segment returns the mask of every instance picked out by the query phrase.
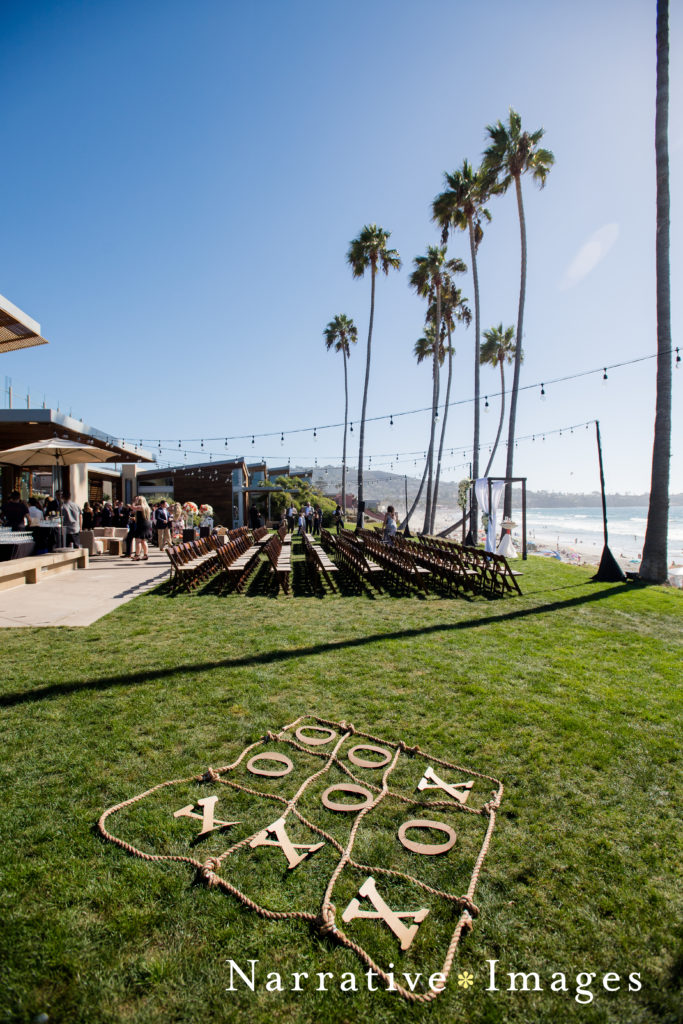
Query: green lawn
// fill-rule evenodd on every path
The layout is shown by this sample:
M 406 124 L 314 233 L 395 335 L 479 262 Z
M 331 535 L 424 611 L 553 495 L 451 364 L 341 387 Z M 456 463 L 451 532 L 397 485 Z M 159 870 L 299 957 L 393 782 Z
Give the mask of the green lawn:
M 87 629 L 3 630 L 5 677 L 0 689 L 3 794 L 0 816 L 0 1020 L 84 1022 L 214 1022 L 242 1019 L 305 1022 L 424 1020 L 486 1022 L 676 1022 L 683 1019 L 681 991 L 681 667 L 683 660 L 683 594 L 667 589 L 592 583 L 588 570 L 533 558 L 524 567 L 523 596 L 497 600 L 362 594 L 316 597 L 295 568 L 296 598 L 268 595 L 262 573 L 244 596 L 208 593 L 172 598 L 162 591 L 141 597 Z M 103 810 L 165 780 L 182 779 L 234 760 L 246 745 L 304 713 L 346 722 L 377 736 L 418 745 L 429 754 L 501 779 L 506 789 L 476 895 L 481 914 L 459 948 L 449 985 L 432 1005 L 414 1006 L 385 991 L 368 992 L 363 966 L 352 953 L 297 921 L 263 921 L 226 893 L 197 884 L 191 867 L 177 863 L 147 863 L 102 840 L 94 827 Z M 156 841 L 179 842 L 171 814 L 181 795 L 123 813 L 116 823 L 132 842 L 151 849 Z M 282 872 L 282 853 L 259 850 L 253 868 L 241 863 L 242 881 L 275 900 L 284 885 L 294 903 L 306 900 L 306 872 Z M 440 970 L 441 939 L 416 941 L 404 955 L 383 922 L 364 922 L 361 931 L 398 970 Z M 228 992 L 230 958 L 244 967 L 258 959 L 257 989 Z M 316 894 L 334 861 L 327 849 L 305 862 Z M 542 991 L 509 991 L 509 972 L 538 972 Z M 239 795 L 238 810 L 265 825 L 259 804 Z M 369 855 L 390 857 L 380 837 L 365 836 Z M 343 972 L 358 976 L 358 993 L 338 990 Z M 265 991 L 267 971 L 280 973 L 285 991 Z M 435 880 L 449 868 L 447 860 L 424 858 Z M 314 978 L 301 992 L 290 991 L 295 970 Z M 315 971 L 334 974 L 325 993 L 316 991 Z M 490 960 L 497 961 L 497 991 L 488 991 Z M 189 784 L 181 800 L 190 804 L 203 793 Z M 463 815 L 462 844 L 466 850 L 472 817 Z M 456 983 L 463 970 L 475 976 L 469 990 Z M 453 927 L 447 913 L 433 912 L 442 930 Z M 414 893 L 404 893 L 402 908 L 414 906 Z

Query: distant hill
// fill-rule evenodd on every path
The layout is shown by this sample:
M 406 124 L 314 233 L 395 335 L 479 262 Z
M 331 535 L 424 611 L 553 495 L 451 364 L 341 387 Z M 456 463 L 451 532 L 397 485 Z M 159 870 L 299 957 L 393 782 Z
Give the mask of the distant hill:
M 364 475 L 365 495 L 367 500 L 375 500 L 385 504 L 395 504 L 399 510 L 405 506 L 405 475 L 390 472 L 369 470 Z M 535 491 L 527 490 L 527 506 L 532 507 L 563 508 L 601 506 L 601 497 L 598 490 L 588 494 L 564 492 Z M 313 470 L 313 481 L 317 488 L 327 493 L 335 493 L 341 490 L 341 469 L 337 466 L 327 465 L 312 467 L 292 467 L 291 473 Z M 649 493 L 635 495 L 615 493 L 607 495 L 608 506 L 615 507 L 639 506 L 648 507 Z M 439 491 L 439 505 L 456 507 L 457 502 L 458 483 L 450 481 L 441 481 Z M 420 483 L 420 478 L 407 476 L 408 498 L 411 504 Z M 356 474 L 352 471 L 347 473 L 347 493 L 356 494 Z M 683 506 L 683 494 L 671 494 L 669 503 L 674 506 Z M 521 489 L 513 488 L 515 502 L 521 501 Z

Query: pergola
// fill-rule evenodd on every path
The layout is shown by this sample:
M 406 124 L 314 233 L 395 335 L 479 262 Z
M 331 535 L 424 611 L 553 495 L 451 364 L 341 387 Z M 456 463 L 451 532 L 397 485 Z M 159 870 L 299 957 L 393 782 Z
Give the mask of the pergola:
M 27 315 L 2 295 L 0 295 L 0 352 L 7 352 L 49 343 L 40 335 L 40 324 Z
M 522 556 L 523 560 L 527 560 L 527 541 L 526 512 L 527 508 L 526 497 L 526 477 L 488 477 L 488 493 L 489 509 L 491 506 L 491 482 L 503 482 L 507 485 L 511 485 L 515 483 L 521 483 L 522 491 Z

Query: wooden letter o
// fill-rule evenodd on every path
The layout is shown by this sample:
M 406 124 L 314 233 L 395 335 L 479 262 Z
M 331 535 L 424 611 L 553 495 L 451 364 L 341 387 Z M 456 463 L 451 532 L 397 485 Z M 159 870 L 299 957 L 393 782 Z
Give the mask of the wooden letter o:
M 284 755 L 274 752 L 255 755 L 247 764 L 247 770 L 256 775 L 277 778 L 282 777 L 288 774 L 293 770 L 294 766 L 290 759 Z M 269 770 L 255 767 L 255 763 L 263 760 L 276 761 L 285 765 L 285 768 L 281 770 Z
M 366 768 L 381 768 L 388 764 L 391 760 L 392 754 L 384 748 L 372 745 L 357 745 L 348 751 L 348 759 L 355 765 Z M 380 761 L 371 761 L 363 759 L 357 756 L 356 751 L 369 751 L 383 755 L 384 760 Z
M 323 745 L 329 742 L 337 736 L 336 731 L 330 728 L 314 726 L 301 726 L 296 730 L 295 735 L 302 743 L 311 746 Z M 304 729 L 308 731 L 321 732 L 327 734 L 324 738 L 307 736 L 302 733 Z
M 455 831 L 449 826 L 444 823 L 426 819 L 413 819 L 403 823 L 398 830 L 398 838 L 405 848 L 413 852 L 424 855 L 436 855 L 448 852 L 454 845 L 457 837 Z M 449 838 L 444 844 L 424 844 L 406 838 L 406 831 L 412 828 L 428 828 L 444 832 Z
M 350 812 L 356 812 L 364 809 L 372 803 L 374 799 L 370 791 L 360 786 L 342 783 L 330 787 L 323 792 L 321 799 L 324 806 L 333 811 Z M 363 803 L 355 804 L 349 804 L 337 802 L 330 799 L 329 794 L 339 791 L 362 795 L 366 798 Z

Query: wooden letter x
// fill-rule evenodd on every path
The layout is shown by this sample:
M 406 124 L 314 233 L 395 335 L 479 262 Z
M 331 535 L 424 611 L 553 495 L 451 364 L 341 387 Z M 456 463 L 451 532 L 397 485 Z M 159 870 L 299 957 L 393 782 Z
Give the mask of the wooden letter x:
M 240 823 L 239 821 L 214 821 L 215 805 L 219 797 L 214 795 L 210 797 L 201 799 L 197 801 L 198 805 L 203 808 L 203 814 L 198 814 L 193 811 L 194 804 L 188 805 L 173 813 L 175 818 L 184 817 L 195 818 L 202 821 L 202 829 L 197 836 L 203 836 L 219 828 L 223 828 Z
M 286 832 L 284 818 L 280 818 L 267 827 L 253 838 L 249 844 L 251 848 L 255 848 L 266 845 L 280 847 L 283 851 L 288 861 L 288 869 L 293 869 L 307 857 L 324 846 L 324 842 L 313 844 L 293 844 Z M 298 848 L 307 851 L 301 854 L 295 853 Z M 267 838 L 271 833 L 276 839 Z
M 420 924 L 430 912 L 426 907 L 414 912 L 394 911 L 387 905 L 377 891 L 374 879 L 371 875 L 365 881 L 359 889 L 359 896 L 367 898 L 377 910 L 367 911 L 360 910 L 360 903 L 357 898 L 353 898 L 343 913 L 342 920 L 346 923 L 356 918 L 380 918 L 385 921 L 400 941 L 401 950 L 405 951 L 409 948 L 418 930 Z M 411 917 L 415 923 L 408 928 L 402 923 L 401 918 Z
M 441 789 L 460 803 L 464 804 L 467 800 L 469 793 L 473 786 L 473 781 L 462 783 L 450 784 L 445 782 L 436 774 L 431 766 L 427 766 L 424 775 L 418 784 L 417 789 L 421 791 L 427 789 Z

